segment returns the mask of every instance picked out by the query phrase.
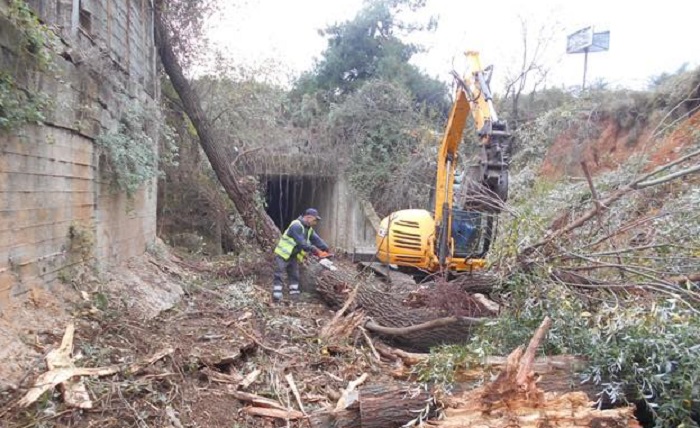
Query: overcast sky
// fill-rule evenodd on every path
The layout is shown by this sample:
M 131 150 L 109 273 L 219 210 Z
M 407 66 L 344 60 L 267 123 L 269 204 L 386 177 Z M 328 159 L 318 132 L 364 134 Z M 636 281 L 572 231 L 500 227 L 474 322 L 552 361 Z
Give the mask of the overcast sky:
M 536 42 L 539 28 L 560 28 L 562 32 L 552 40 L 546 61 L 550 70 L 549 84 L 571 86 L 582 84 L 584 54 L 566 55 L 566 35 L 586 26 L 594 25 L 595 31 L 610 31 L 610 51 L 589 54 L 587 83 L 603 79 L 611 84 L 637 88 L 644 87 L 650 76 L 675 71 L 686 61 L 692 67 L 700 65 L 700 48 L 696 45 L 700 37 L 700 2 L 669 0 L 661 2 L 648 2 L 613 0 L 588 0 L 584 2 L 557 0 L 492 0 L 488 2 L 477 2 L 453 0 L 427 0 L 427 5 L 420 17 L 434 16 L 438 17 L 438 29 L 432 33 L 421 36 L 420 41 L 429 51 L 414 58 L 412 62 L 434 77 L 449 81 L 449 72 L 455 67 L 459 72 L 462 52 L 468 49 L 480 50 L 485 63 L 494 64 L 496 76 L 502 77 L 508 70 L 514 69 L 522 53 L 521 19 L 526 21 L 530 35 L 528 39 L 531 49 Z M 210 36 L 215 43 L 239 63 L 260 63 L 272 59 L 282 64 L 281 74 L 297 74 L 310 68 L 326 46 L 326 40 L 317 33 L 326 25 L 351 19 L 362 6 L 362 0 L 248 0 L 243 6 L 229 6 L 219 17 L 219 23 L 212 23 Z

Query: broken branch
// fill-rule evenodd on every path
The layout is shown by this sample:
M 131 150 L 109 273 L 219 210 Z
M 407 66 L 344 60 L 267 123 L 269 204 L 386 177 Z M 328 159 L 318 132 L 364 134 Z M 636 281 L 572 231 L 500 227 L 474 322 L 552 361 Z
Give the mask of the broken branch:
M 533 368 L 533 364 L 535 360 L 535 356 L 537 351 L 552 323 L 551 318 L 546 317 L 536 331 L 529 343 L 528 347 L 520 361 L 520 366 L 516 378 L 516 382 L 519 387 L 524 390 L 527 390 L 527 384 L 534 382 Z
M 365 328 L 376 333 L 392 336 L 401 336 L 406 335 L 420 331 L 440 327 L 447 326 L 459 323 L 470 325 L 478 325 L 486 322 L 489 318 L 479 318 L 465 317 L 451 316 L 433 320 L 427 322 L 406 327 L 386 327 L 379 325 L 372 321 L 368 321 L 365 325 Z
M 86 368 L 78 367 L 54 369 L 43 374 L 36 380 L 34 385 L 17 404 L 22 407 L 26 407 L 38 400 L 41 395 L 67 380 L 77 376 L 107 376 L 123 372 L 130 374 L 134 374 L 156 361 L 174 352 L 173 348 L 167 348 L 158 352 L 148 359 L 142 362 L 131 365 L 123 366 L 122 365 L 94 368 Z
M 294 410 L 287 410 L 277 409 L 258 407 L 248 407 L 244 409 L 244 412 L 252 416 L 270 417 L 273 418 L 289 420 L 293 420 L 305 418 L 304 414 L 298 411 Z
M 338 401 L 334 410 L 336 412 L 343 410 L 348 407 L 351 403 L 350 396 L 353 391 L 361 384 L 367 379 L 368 375 L 364 372 L 360 377 L 355 380 L 350 382 L 346 388 L 342 391 L 341 397 Z
M 291 389 L 296 400 L 300 410 L 305 414 L 306 414 L 300 395 L 291 373 L 288 373 L 285 377 L 285 378 Z

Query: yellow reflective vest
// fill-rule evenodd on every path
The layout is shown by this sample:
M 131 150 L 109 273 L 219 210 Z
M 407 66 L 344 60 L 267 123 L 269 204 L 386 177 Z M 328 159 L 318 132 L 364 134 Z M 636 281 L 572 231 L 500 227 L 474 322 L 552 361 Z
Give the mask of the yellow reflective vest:
M 300 220 L 297 219 L 292 221 L 281 237 L 274 251 L 275 253 L 286 261 L 288 260 L 297 244 L 295 240 L 288 235 L 289 228 L 296 223 L 304 227 Z M 302 250 L 297 254 L 297 261 L 303 261 L 306 255 L 306 251 Z M 306 238 L 306 243 L 310 245 L 310 239 L 313 233 L 313 229 L 309 227 Z

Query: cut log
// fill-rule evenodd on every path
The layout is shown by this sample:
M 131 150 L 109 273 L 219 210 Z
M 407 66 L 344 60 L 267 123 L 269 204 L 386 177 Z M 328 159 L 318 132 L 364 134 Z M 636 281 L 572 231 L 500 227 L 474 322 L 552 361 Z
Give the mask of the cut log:
M 336 412 L 332 411 L 326 411 L 310 415 L 309 420 L 312 428 L 324 428 L 328 427 L 343 428 L 385 428 L 400 427 L 413 420 L 427 408 L 432 396 L 425 389 L 418 387 L 394 385 L 375 385 L 359 388 L 357 401 L 350 407 L 344 410 Z
M 454 318 L 453 314 L 444 312 L 431 307 L 412 307 L 405 304 L 410 293 L 418 288 L 417 284 L 410 285 L 403 282 L 395 285 L 385 283 L 371 275 L 357 273 L 340 265 L 337 271 L 328 271 L 313 261 L 306 265 L 302 276 L 305 290 L 314 290 L 331 307 L 338 308 L 348 300 L 348 294 L 358 286 L 358 291 L 353 303 L 347 310 L 361 309 L 374 322 L 367 328 L 373 330 L 386 340 L 410 350 L 419 351 L 426 351 L 437 345 L 447 343 L 461 343 L 469 340 L 475 322 L 469 314 Z M 477 303 L 473 306 L 479 311 L 478 315 L 492 316 L 492 312 Z M 466 277 L 460 277 L 462 281 L 467 281 Z M 435 324 L 426 324 L 435 321 Z

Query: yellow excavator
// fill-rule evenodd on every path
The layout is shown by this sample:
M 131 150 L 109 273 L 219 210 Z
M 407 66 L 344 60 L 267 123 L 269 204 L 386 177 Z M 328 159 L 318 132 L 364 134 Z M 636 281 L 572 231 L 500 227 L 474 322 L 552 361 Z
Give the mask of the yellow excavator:
M 400 270 L 418 277 L 440 272 L 460 272 L 480 270 L 486 265 L 485 257 L 495 236 L 497 218 L 507 198 L 508 190 L 508 174 L 512 137 L 505 122 L 498 119 L 489 85 L 493 67 L 482 68 L 479 52 L 467 51 L 466 56 L 470 71 L 462 78 L 453 71 L 457 88 L 456 93 L 438 155 L 436 182 L 433 211 L 418 209 L 410 209 L 394 212 L 382 220 L 376 238 L 378 260 L 384 264 L 396 266 Z M 467 118 L 471 112 L 480 143 L 481 150 L 478 164 L 463 169 L 463 173 L 456 176 L 459 146 L 462 141 Z M 455 180 L 459 190 L 455 193 Z

